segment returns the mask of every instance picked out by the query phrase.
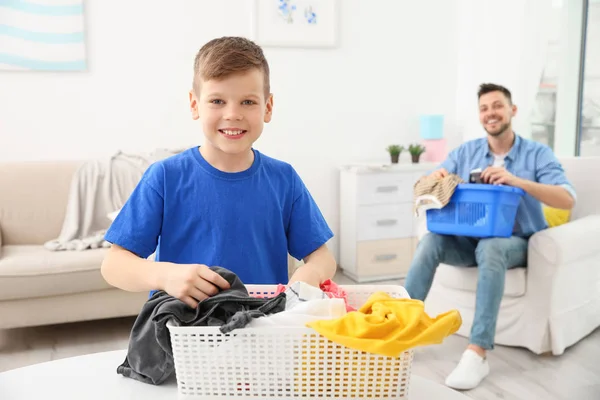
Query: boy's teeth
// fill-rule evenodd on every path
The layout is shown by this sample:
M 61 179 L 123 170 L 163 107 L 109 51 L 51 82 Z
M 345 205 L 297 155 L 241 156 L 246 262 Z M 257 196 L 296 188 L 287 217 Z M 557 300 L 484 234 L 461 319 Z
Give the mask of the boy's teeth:
M 228 135 L 237 135 L 242 133 L 244 131 L 238 130 L 234 130 L 236 131 L 230 130 L 222 130 L 222 132 Z

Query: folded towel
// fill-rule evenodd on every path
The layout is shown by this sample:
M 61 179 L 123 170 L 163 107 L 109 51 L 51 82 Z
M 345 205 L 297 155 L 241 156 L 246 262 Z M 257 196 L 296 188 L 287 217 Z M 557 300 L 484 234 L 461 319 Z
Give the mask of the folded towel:
M 450 174 L 443 178 L 434 178 L 424 177 L 418 180 L 414 186 L 414 212 L 416 216 L 419 216 L 421 211 L 434 208 L 442 208 L 447 205 L 455 190 L 459 183 L 465 183 L 458 175 Z

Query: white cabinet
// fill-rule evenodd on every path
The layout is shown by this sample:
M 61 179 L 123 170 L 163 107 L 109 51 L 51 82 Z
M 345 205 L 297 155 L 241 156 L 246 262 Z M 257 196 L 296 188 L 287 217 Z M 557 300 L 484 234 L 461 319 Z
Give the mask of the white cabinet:
M 419 178 L 437 166 L 434 164 L 400 164 L 392 166 L 346 166 L 341 169 L 340 184 L 340 267 L 346 275 L 358 282 L 364 282 L 402 278 L 406 276 L 417 242 L 417 221 L 414 216 L 413 189 L 414 185 Z

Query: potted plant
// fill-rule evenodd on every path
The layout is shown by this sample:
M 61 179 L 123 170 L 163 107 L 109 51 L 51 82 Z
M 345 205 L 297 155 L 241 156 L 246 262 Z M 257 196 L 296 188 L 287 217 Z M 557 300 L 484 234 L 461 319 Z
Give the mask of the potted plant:
M 411 144 L 408 149 L 411 155 L 412 161 L 414 163 L 418 163 L 421 155 L 426 150 L 424 146 L 419 144 Z
M 391 162 L 394 163 L 398 163 L 400 154 L 404 149 L 403 146 L 397 145 L 389 145 L 386 150 L 388 151 L 391 157 Z

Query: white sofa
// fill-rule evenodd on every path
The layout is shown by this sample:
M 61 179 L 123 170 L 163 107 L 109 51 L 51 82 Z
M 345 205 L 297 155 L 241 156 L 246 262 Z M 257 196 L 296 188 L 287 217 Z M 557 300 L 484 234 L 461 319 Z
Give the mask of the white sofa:
M 571 221 L 564 225 L 543 230 L 530 238 L 527 268 L 516 268 L 507 272 L 505 289 L 498 320 L 495 342 L 501 345 L 524 347 L 538 354 L 550 352 L 555 355 L 559 355 L 600 326 L 600 184 L 596 183 L 600 175 L 600 158 L 566 158 L 561 160 L 567 176 L 577 191 L 578 200 L 572 214 Z M 434 315 L 452 309 L 459 309 L 464 321 L 457 334 L 468 337 L 471 329 L 474 314 L 477 268 L 462 268 L 441 264 L 438 269 L 430 292 L 426 300 L 426 310 Z M 422 229 L 421 236 L 427 231 Z

